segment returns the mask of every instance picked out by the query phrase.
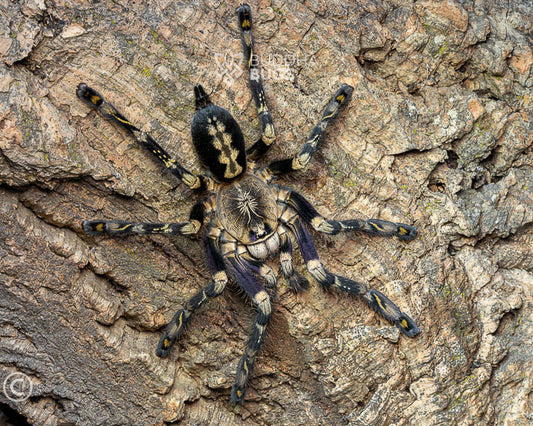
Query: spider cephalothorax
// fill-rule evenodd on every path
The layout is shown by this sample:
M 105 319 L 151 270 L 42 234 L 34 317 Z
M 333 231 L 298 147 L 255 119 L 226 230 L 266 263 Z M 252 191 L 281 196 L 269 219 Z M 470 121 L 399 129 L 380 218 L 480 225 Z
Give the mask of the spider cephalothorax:
M 275 232 L 278 224 L 278 215 L 276 198 L 270 187 L 259 178 L 252 174 L 248 174 L 240 180 L 231 185 L 220 188 L 216 198 L 217 216 L 222 226 L 233 238 L 242 243 L 256 245 Z
M 156 353 L 160 358 L 167 355 L 186 327 L 192 314 L 209 299 L 222 293 L 229 278 L 233 279 L 246 293 L 257 307 L 257 314 L 250 337 L 238 366 L 231 397 L 234 404 L 244 401 L 247 382 L 252 372 L 257 352 L 263 341 L 271 315 L 270 297 L 263 287 L 263 282 L 274 287 L 277 280 L 275 272 L 263 261 L 279 253 L 281 274 L 295 292 L 305 289 L 308 285 L 308 280 L 294 270 L 292 257 L 293 241 L 297 243 L 309 274 L 326 289 L 346 291 L 359 297 L 378 313 L 396 325 L 405 336 L 414 337 L 420 332 L 415 322 L 382 293 L 363 284 L 330 272 L 322 264 L 306 226 L 323 233 L 332 234 L 349 231 L 359 231 L 382 236 L 396 236 L 402 240 L 412 240 L 416 235 L 416 228 L 405 224 L 374 219 L 366 220 L 357 219 L 338 221 L 328 220 L 321 216 L 303 196 L 292 190 L 272 184 L 274 175 L 303 169 L 307 166 L 321 141 L 328 126 L 350 99 L 354 88 L 343 83 L 329 101 L 321 118 L 297 156 L 270 163 L 268 167 L 256 170 L 254 162 L 259 159 L 269 150 L 276 138 L 272 118 L 267 106 L 254 50 L 251 13 L 249 5 L 242 5 L 237 10 L 252 94 L 258 112 L 262 135 L 246 152 L 244 138 L 239 126 L 227 110 L 212 104 L 201 85 L 194 86 L 196 111 L 191 124 L 191 135 L 197 153 L 209 173 L 203 177 L 189 172 L 174 159 L 148 134 L 138 129 L 99 94 L 84 83 L 78 86 L 77 95 L 104 115 L 130 132 L 137 141 L 149 150 L 190 189 L 205 194 L 203 199 L 193 206 L 188 221 L 179 223 L 132 223 L 114 220 L 96 220 L 83 222 L 83 229 L 90 234 L 152 234 L 157 233 L 197 236 L 206 222 L 205 238 L 207 255 L 212 272 L 212 281 L 186 302 L 169 323 L 160 340 Z M 247 157 L 253 161 L 247 164 Z

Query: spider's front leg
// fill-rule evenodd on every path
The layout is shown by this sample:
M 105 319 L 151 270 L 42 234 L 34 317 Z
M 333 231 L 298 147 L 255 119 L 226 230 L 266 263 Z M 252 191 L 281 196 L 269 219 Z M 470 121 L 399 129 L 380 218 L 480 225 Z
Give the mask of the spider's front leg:
M 84 231 L 91 235 L 97 235 L 108 234 L 112 235 L 153 234 L 181 235 L 188 236 L 193 236 L 197 235 L 201 228 L 204 219 L 205 207 L 205 203 L 196 203 L 193 207 L 190 213 L 188 221 L 181 223 L 135 223 L 117 220 L 102 220 L 84 221 L 82 224 Z
M 252 17 L 250 5 L 244 4 L 236 9 L 237 11 L 242 43 L 244 51 L 244 58 L 247 64 L 249 71 L 249 84 L 256 107 L 261 127 L 261 137 L 247 151 L 248 158 L 253 161 L 256 161 L 268 151 L 274 143 L 276 136 L 272 117 L 267 106 L 263 85 L 260 73 L 258 57 L 254 50 L 254 40 L 252 32 Z
M 314 207 L 301 195 L 295 191 L 280 189 L 278 199 L 295 209 L 303 220 L 314 228 L 316 231 L 334 235 L 340 232 L 353 231 L 361 231 L 369 234 L 388 237 L 395 236 L 402 240 L 408 241 L 414 239 L 417 234 L 417 228 L 406 224 L 376 219 L 365 220 L 361 219 L 341 220 L 342 221 L 328 220 L 318 213 Z
M 288 282 L 293 292 L 297 293 L 308 288 L 309 284 L 308 280 L 297 272 L 294 269 L 292 254 L 292 244 L 289 233 L 286 228 L 280 225 L 278 229 L 280 236 L 281 245 L 280 246 L 280 261 L 282 273 Z
M 191 315 L 206 302 L 209 298 L 213 298 L 221 294 L 225 288 L 228 280 L 223 259 L 213 239 L 207 237 L 206 244 L 208 257 L 212 271 L 212 281 L 185 303 L 184 307 L 177 312 L 167 326 L 161 337 L 156 351 L 156 355 L 163 358 L 169 354 L 173 346 L 185 329 L 189 321 Z
M 247 383 L 252 374 L 255 362 L 256 356 L 264 340 L 266 333 L 267 326 L 270 320 L 272 311 L 270 298 L 263 286 L 242 262 L 234 249 L 236 245 L 230 244 L 228 249 L 222 249 L 225 258 L 229 265 L 229 269 L 237 282 L 240 286 L 247 294 L 256 306 L 257 312 L 251 333 L 243 354 L 238 364 L 235 380 L 231 393 L 231 399 L 234 404 L 238 404 L 243 402 L 246 394 Z
M 174 159 L 148 134 L 142 131 L 136 127 L 117 110 L 113 105 L 108 102 L 96 91 L 84 83 L 79 83 L 76 93 L 78 97 L 94 108 L 100 111 L 103 115 L 128 131 L 140 145 L 144 147 L 154 154 L 164 165 L 186 185 L 193 190 L 198 190 L 204 188 L 204 183 L 200 177 L 190 172 L 182 166 Z

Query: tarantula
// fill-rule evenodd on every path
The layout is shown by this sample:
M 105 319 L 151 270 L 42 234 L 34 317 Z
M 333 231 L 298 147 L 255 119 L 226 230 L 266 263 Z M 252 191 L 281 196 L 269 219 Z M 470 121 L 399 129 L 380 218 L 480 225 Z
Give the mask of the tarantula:
M 303 196 L 293 190 L 272 184 L 275 175 L 303 169 L 309 164 L 328 126 L 350 99 L 354 88 L 343 83 L 329 101 L 322 116 L 297 156 L 269 163 L 268 167 L 257 169 L 254 163 L 271 148 L 276 138 L 272 117 L 267 106 L 254 45 L 251 10 L 246 3 L 236 9 L 249 76 L 249 83 L 261 126 L 261 136 L 247 151 L 241 128 L 227 110 L 213 104 L 201 85 L 194 86 L 196 111 L 191 124 L 191 136 L 197 153 L 208 174 L 200 176 L 188 171 L 174 159 L 148 134 L 140 130 L 121 114 L 97 92 L 83 82 L 78 86 L 77 95 L 112 121 L 126 129 L 138 143 L 148 149 L 175 175 L 194 192 L 205 194 L 204 199 L 193 206 L 188 221 L 180 223 L 132 223 L 116 220 L 83 221 L 83 229 L 90 234 L 126 235 L 131 234 L 158 234 L 198 236 L 205 221 L 208 225 L 204 237 L 213 280 L 187 301 L 171 320 L 162 335 L 156 350 L 157 357 L 166 357 L 190 321 L 191 315 L 209 299 L 222 294 L 230 277 L 241 287 L 257 307 L 257 313 L 250 336 L 237 368 L 236 376 L 230 397 L 234 404 L 241 403 L 245 397 L 247 383 L 253 370 L 256 355 L 263 341 L 271 315 L 271 300 L 261 281 L 272 287 L 276 285 L 276 273 L 264 262 L 279 252 L 282 275 L 295 293 L 308 287 L 308 280 L 293 268 L 293 239 L 297 243 L 308 271 L 325 289 L 336 289 L 355 294 L 383 317 L 397 326 L 405 336 L 414 337 L 420 332 L 415 322 L 382 293 L 363 284 L 330 272 L 322 264 L 306 226 L 327 234 L 351 231 L 359 231 L 382 236 L 396 236 L 402 240 L 412 240 L 417 232 L 414 226 L 375 219 L 365 220 L 358 219 L 337 221 L 324 218 Z

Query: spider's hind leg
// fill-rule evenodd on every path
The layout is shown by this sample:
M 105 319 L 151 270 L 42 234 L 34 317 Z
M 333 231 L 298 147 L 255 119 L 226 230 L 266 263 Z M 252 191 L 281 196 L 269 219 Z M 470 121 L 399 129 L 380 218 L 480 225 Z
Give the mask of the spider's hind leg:
M 288 231 L 282 226 L 280 226 L 280 238 L 281 242 L 280 251 L 280 260 L 282 273 L 288 282 L 293 292 L 297 293 L 306 289 L 310 285 L 307 279 L 296 271 L 294 269 L 292 254 L 292 243 Z
M 242 43 L 244 51 L 244 58 L 247 64 L 249 71 L 249 84 L 256 107 L 261 128 L 261 137 L 247 150 L 247 154 L 250 160 L 256 161 L 268 151 L 274 143 L 276 136 L 272 117 L 267 106 L 265 95 L 258 62 L 258 57 L 254 50 L 254 40 L 252 32 L 252 17 L 250 5 L 242 4 L 237 10 Z
M 373 289 L 369 289 L 366 285 L 332 273 L 326 270 L 321 262 L 310 235 L 297 217 L 295 218 L 288 224 L 295 235 L 308 270 L 313 277 L 326 289 L 331 289 L 333 288 L 354 294 L 367 303 L 372 309 L 383 317 L 397 326 L 403 334 L 409 337 L 414 337 L 421 332 L 415 322 L 406 314 L 401 311 L 389 298 L 382 293 Z
M 204 183 L 200 177 L 190 172 L 181 165 L 178 161 L 174 159 L 147 133 L 139 129 L 118 111 L 113 105 L 108 102 L 95 90 L 84 83 L 80 83 L 76 91 L 78 97 L 90 106 L 98 110 L 107 118 L 114 122 L 128 131 L 140 145 L 147 149 L 165 165 L 165 167 L 192 190 L 198 190 L 204 188 Z

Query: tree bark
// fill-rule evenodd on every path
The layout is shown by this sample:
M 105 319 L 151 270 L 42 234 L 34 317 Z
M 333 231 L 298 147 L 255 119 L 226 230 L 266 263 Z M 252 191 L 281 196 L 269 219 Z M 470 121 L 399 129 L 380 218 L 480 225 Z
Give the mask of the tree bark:
M 229 110 L 240 124 L 249 145 L 259 138 L 259 126 L 243 62 L 234 4 L 210 1 L 115 2 L 24 0 L 17 2 L 0 1 L 0 69 L 0 383 L 6 383 L 11 373 L 24 373 L 31 382 L 31 397 L 19 402 L 0 390 L 0 400 L 37 425 L 183 424 L 478 424 L 525 425 L 532 420 L 533 164 L 531 128 L 532 62 L 530 2 L 381 0 L 284 2 L 252 1 L 255 37 L 267 98 L 279 137 L 265 163 L 298 152 L 331 96 L 343 81 L 355 87 L 352 100 L 332 126 L 308 170 L 279 178 L 278 183 L 303 193 L 323 215 L 337 219 L 376 218 L 417 225 L 418 239 L 408 243 L 356 234 L 314 237 L 324 264 L 338 274 L 360 280 L 390 296 L 422 329 L 419 337 L 409 340 L 354 298 L 322 291 L 314 280 L 308 291 L 295 296 L 280 278 L 269 336 L 258 358 L 245 403 L 235 408 L 228 399 L 235 371 L 253 321 L 254 309 L 233 287 L 200 310 L 169 359 L 154 356 L 161 329 L 185 301 L 209 281 L 202 242 L 178 237 L 90 237 L 83 232 L 80 221 L 95 218 L 161 222 L 183 222 L 196 198 L 125 133 L 75 97 L 75 89 L 81 81 L 95 88 L 141 129 L 149 132 L 189 170 L 203 170 L 193 153 L 189 127 L 194 111 L 193 84 L 202 83 L 215 103 Z

